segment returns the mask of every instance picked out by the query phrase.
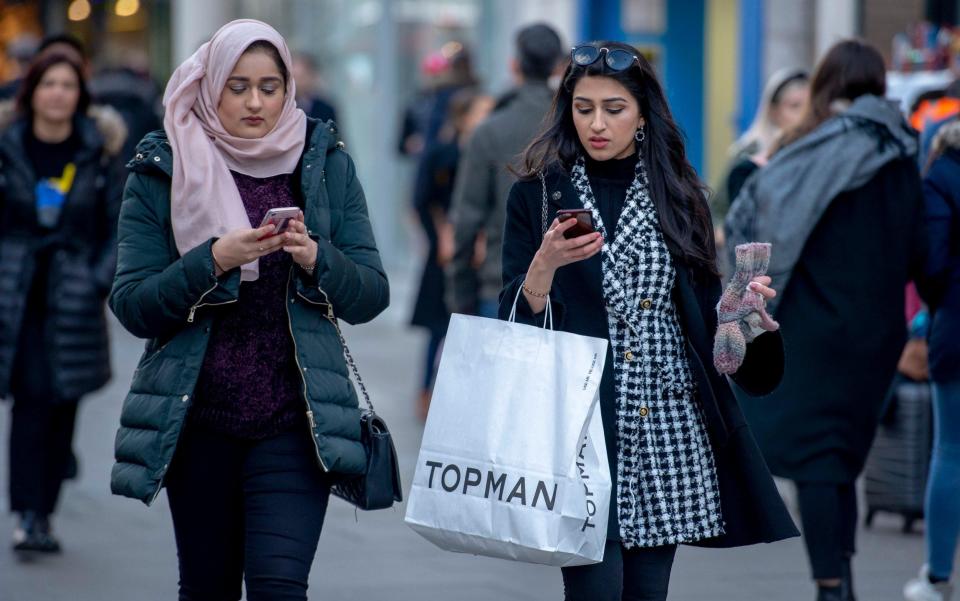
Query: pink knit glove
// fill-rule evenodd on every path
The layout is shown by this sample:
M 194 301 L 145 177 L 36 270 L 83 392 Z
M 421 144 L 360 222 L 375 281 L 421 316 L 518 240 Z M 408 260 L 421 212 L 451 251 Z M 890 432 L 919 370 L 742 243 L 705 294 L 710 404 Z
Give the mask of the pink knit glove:
M 763 296 L 748 289 L 750 282 L 760 276 L 765 275 L 769 265 L 771 244 L 767 243 L 750 243 L 737 246 L 735 250 L 736 256 L 736 270 L 720 299 L 717 309 L 719 326 L 716 334 L 714 348 L 714 365 L 720 373 L 729 375 L 735 373 L 743 362 L 746 352 L 746 345 L 764 331 L 774 331 L 780 327 L 766 312 Z

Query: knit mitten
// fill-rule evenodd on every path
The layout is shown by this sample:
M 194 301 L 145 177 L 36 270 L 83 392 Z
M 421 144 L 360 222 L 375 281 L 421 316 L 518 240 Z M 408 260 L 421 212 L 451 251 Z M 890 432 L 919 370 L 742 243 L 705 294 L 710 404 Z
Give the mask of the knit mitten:
M 719 372 L 728 375 L 736 372 L 743 362 L 746 352 L 746 345 L 766 329 L 776 330 L 779 326 L 767 313 L 764 306 L 764 300 L 761 295 L 746 288 L 752 280 L 765 274 L 769 266 L 771 247 L 770 243 L 750 243 L 737 246 L 735 250 L 736 258 L 736 267 L 735 272 L 723 293 L 717 308 L 719 325 L 715 339 L 714 352 L 714 364 Z

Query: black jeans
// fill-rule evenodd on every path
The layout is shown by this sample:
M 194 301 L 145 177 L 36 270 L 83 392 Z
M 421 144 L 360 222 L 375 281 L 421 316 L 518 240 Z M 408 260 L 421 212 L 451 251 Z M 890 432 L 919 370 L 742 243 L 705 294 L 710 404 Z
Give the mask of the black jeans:
M 310 567 L 316 551 L 330 493 L 330 480 L 317 464 L 314 448 L 306 427 L 259 441 L 242 440 L 209 431 L 188 423 L 181 437 L 166 483 L 178 551 L 181 601 L 233 601 L 241 598 L 241 583 L 245 581 L 247 601 L 276 600 L 305 600 Z
M 841 484 L 824 483 L 796 482 L 797 491 L 804 539 L 814 579 L 819 580 L 840 579 L 844 573 L 843 565 L 855 552 L 855 544 L 857 521 L 857 501 L 854 483 Z
M 15 393 L 11 415 L 10 438 L 10 477 L 9 486 L 11 511 L 18 512 L 33 511 L 42 516 L 52 515 L 55 511 L 70 458 L 78 401 L 52 401 L 48 398 L 30 398 L 22 393 Z
M 677 545 L 648 548 L 626 549 L 617 541 L 607 541 L 602 563 L 562 569 L 566 601 L 666 601 L 669 582 Z

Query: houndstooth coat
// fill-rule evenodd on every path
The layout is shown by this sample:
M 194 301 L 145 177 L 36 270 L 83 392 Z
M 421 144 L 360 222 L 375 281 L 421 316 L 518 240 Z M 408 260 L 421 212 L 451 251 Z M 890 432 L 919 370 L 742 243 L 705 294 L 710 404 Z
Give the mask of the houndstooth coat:
M 606 240 L 602 253 L 603 291 L 606 303 L 609 338 L 613 349 L 617 420 L 617 502 L 621 541 L 627 547 L 652 547 L 714 538 L 724 532 L 713 454 L 695 392 L 681 330 L 671 296 L 676 270 L 658 223 L 643 163 L 637 162 L 616 227 L 616 234 L 604 223 L 582 160 L 572 168 L 572 180 L 584 207 L 591 210 L 597 227 Z
M 671 295 L 680 327 L 696 393 L 714 457 L 724 529 L 724 534 L 694 543 L 699 546 L 732 547 L 779 540 L 800 535 L 781 499 L 727 380 L 712 367 L 713 337 L 717 327 L 716 306 L 722 291 L 718 277 L 701 268 L 690 266 L 680 257 L 672 255 L 676 273 Z M 597 256 L 558 269 L 551 294 L 556 329 L 610 340 L 602 286 L 601 256 Z M 541 242 L 541 181 L 534 179 L 517 181 L 508 197 L 503 253 L 504 290 L 501 294 L 500 318 L 507 319 L 513 299 Z M 780 333 L 765 333 L 752 342 L 742 366 L 734 379 L 744 391 L 760 397 L 776 389 L 783 374 L 783 348 Z M 616 397 L 613 352 L 610 346 L 600 387 L 601 410 L 610 467 L 616 491 L 617 457 Z M 554 165 L 546 174 L 549 219 L 560 209 L 583 208 L 566 170 Z M 533 325 L 543 325 L 542 315 L 534 315 L 521 294 L 516 320 Z M 607 538 L 620 540 L 616 495 L 612 495 Z

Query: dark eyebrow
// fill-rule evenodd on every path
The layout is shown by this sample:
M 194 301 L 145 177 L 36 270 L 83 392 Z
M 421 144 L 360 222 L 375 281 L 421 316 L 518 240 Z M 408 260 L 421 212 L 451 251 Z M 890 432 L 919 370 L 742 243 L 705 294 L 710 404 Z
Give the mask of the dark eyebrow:
M 235 81 L 247 83 L 251 80 L 247 77 L 237 76 L 230 76 L 227 81 Z M 281 82 L 282 78 L 274 76 L 268 76 L 261 79 L 260 81 L 263 82 L 269 81 L 270 82 Z
M 623 102 L 627 102 L 625 98 L 619 97 L 614 97 L 612 98 L 603 99 L 601 103 Z M 594 101 L 588 98 L 582 97 L 575 97 L 574 100 L 577 101 L 592 103 Z

